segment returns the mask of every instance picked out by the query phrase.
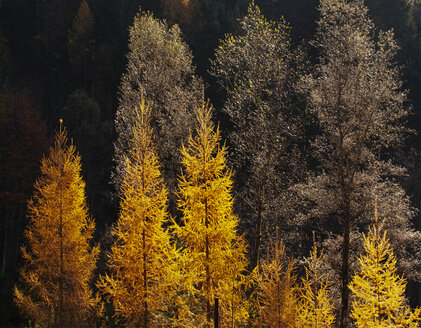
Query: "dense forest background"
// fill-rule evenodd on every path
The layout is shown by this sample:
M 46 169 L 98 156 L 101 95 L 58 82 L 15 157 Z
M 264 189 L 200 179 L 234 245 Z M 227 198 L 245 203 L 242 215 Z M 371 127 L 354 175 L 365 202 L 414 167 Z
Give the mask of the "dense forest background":
M 0 0 L 0 244 L 0 298 L 2 302 L 0 309 L 0 325 L 18 324 L 21 320 L 17 309 L 13 303 L 11 290 L 18 277 L 18 270 L 22 262 L 19 249 L 24 240 L 23 233 L 26 222 L 26 205 L 33 192 L 33 183 L 39 175 L 39 162 L 52 143 L 59 117 L 63 119 L 82 158 L 82 172 L 86 182 L 88 206 L 96 222 L 95 240 L 106 242 L 106 229 L 116 221 L 118 210 L 118 199 L 110 179 L 113 166 L 113 143 L 116 138 L 114 123 L 119 98 L 118 87 L 127 63 L 129 29 L 139 8 L 153 12 L 154 16 L 180 25 L 185 40 L 192 50 L 197 74 L 205 81 L 205 95 L 215 106 L 214 118 L 220 122 L 224 139 L 230 127 L 226 115 L 222 110 L 225 95 L 209 72 L 215 50 L 226 33 L 237 34 L 240 30 L 238 20 L 244 16 L 249 2 L 245 0 L 197 0 L 197 4 L 187 18 L 171 8 L 173 1 L 142 0 L 88 0 L 89 14 L 79 16 L 80 0 Z M 416 208 L 420 208 L 421 186 L 420 136 L 421 124 L 421 3 L 417 0 L 367 0 L 366 4 L 377 28 L 384 30 L 393 28 L 400 50 L 396 59 L 402 68 L 404 87 L 409 90 L 409 101 L 414 111 L 407 123 L 416 133 L 411 134 L 401 152 L 394 155 L 395 159 L 408 169 L 408 175 L 401 182 Z M 282 15 L 290 25 L 293 44 L 305 48 L 309 65 L 316 62 L 318 52 L 308 44 L 315 36 L 318 0 L 255 0 L 266 18 L 279 19 Z M 410 287 L 411 305 L 421 305 L 420 293 Z M 414 219 L 417 230 L 421 229 L 421 218 L 419 212 Z

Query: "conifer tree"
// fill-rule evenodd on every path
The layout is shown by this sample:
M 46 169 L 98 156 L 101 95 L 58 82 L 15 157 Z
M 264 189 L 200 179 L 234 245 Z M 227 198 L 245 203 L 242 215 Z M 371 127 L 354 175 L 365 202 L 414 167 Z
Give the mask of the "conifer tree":
M 150 109 L 142 96 L 136 123 L 133 128 L 133 137 L 131 141 L 130 155 L 126 160 L 126 172 L 121 187 L 120 216 L 114 230 L 116 241 L 109 256 L 109 266 L 112 273 L 101 277 L 98 286 L 114 306 L 117 316 L 124 318 L 128 323 L 144 328 L 157 326 L 157 315 L 160 310 L 164 311 L 166 298 L 171 298 L 170 290 L 172 285 L 176 283 L 173 273 L 174 263 L 172 262 L 176 255 L 176 251 L 170 246 L 170 236 L 163 226 L 167 221 L 167 192 L 163 184 L 159 169 L 159 163 L 152 144 L 152 131 L 150 125 Z
M 324 259 L 323 250 L 319 256 L 318 253 L 316 244 L 314 240 L 310 258 L 307 262 L 305 278 L 302 281 L 303 284 L 298 304 L 298 315 L 297 326 L 301 328 L 329 328 L 333 326 L 334 322 L 333 306 L 328 294 L 329 292 L 329 283 L 328 279 L 322 271 Z
M 163 15 L 170 25 L 178 24 L 181 28 L 185 35 L 190 38 L 199 33 L 203 30 L 203 16 L 201 12 L 200 4 L 200 0 L 164 0 L 162 4 L 163 6 Z
M 14 291 L 15 301 L 23 313 L 37 325 L 43 325 L 57 327 L 65 327 L 74 326 L 83 327 L 89 325 L 89 316 L 94 315 L 93 310 L 99 310 L 99 298 L 94 296 L 90 287 L 90 283 L 99 251 L 99 245 L 91 248 L 90 244 L 95 227 L 93 219 L 89 217 L 85 196 L 85 184 L 80 176 L 81 166 L 81 160 L 73 145 L 67 145 L 67 132 L 60 124 L 60 129 L 56 136 L 55 144 L 50 150 L 49 156 L 42 160 L 41 169 L 42 177 L 35 183 L 35 194 L 29 203 L 28 210 L 29 225 L 25 233 L 29 245 L 22 247 L 22 253 L 26 263 L 21 272 L 21 277 L 25 287 L 15 287 Z
M 295 327 L 296 316 L 297 314 L 296 277 L 293 271 L 294 267 L 292 259 L 287 259 L 285 253 L 285 247 L 283 242 L 276 234 L 276 240 L 271 246 L 266 259 L 262 261 L 256 274 L 257 300 L 258 320 L 264 327 L 277 328 L 290 328 Z
M 94 41 L 94 20 L 93 15 L 86 0 L 82 0 L 79 7 L 77 14 L 72 22 L 72 26 L 68 33 L 68 38 L 67 43 L 69 63 L 70 63 L 74 71 L 75 75 L 82 75 L 84 85 L 86 89 L 88 86 L 89 73 L 88 75 L 90 61 L 92 60 Z
M 182 147 L 182 161 L 184 168 L 179 184 L 179 207 L 183 214 L 182 225 L 175 225 L 175 233 L 180 239 L 184 247 L 184 251 L 189 260 L 189 270 L 194 277 L 195 293 L 204 301 L 206 309 L 206 328 L 211 324 L 212 305 L 215 297 L 219 297 L 224 318 L 229 322 L 240 322 L 246 314 L 238 307 L 239 297 L 237 292 L 230 292 L 237 289 L 247 262 L 245 256 L 246 249 L 243 238 L 237 234 L 237 228 L 238 220 L 232 211 L 233 199 L 231 192 L 232 184 L 231 173 L 226 167 L 226 157 L 227 151 L 225 146 L 219 147 L 220 137 L 219 128 L 215 132 L 211 119 L 211 105 L 203 103 L 196 113 L 198 124 L 195 137 L 190 135 L 187 146 Z M 228 310 L 232 315 L 226 314 Z
M 364 235 L 364 244 L 365 254 L 359 258 L 360 270 L 355 273 L 349 286 L 352 293 L 351 317 L 358 328 L 369 327 L 375 328 L 388 327 L 417 328 L 421 323 L 421 309 L 418 308 L 413 311 L 406 305 L 405 295 L 406 281 L 403 277 L 397 274 L 396 259 L 386 233 L 382 231 L 382 224 L 379 224 L 377 212 L 375 225 L 370 228 L 367 236 Z

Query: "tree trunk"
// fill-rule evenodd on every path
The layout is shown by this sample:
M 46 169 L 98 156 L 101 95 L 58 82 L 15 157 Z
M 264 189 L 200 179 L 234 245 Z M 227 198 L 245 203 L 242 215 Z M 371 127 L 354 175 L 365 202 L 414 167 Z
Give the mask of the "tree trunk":
M 219 328 L 219 298 L 217 297 L 215 297 L 215 301 L 214 316 L 214 328 Z
M 147 264 L 146 245 L 146 239 L 145 228 L 143 228 L 142 235 L 142 241 L 143 263 L 143 276 L 144 298 L 144 311 L 143 326 L 144 328 L 148 328 L 149 323 L 148 320 L 148 310 L 147 295 L 148 291 L 147 276 L 147 269 L 146 262 Z M 142 153 L 141 151 L 142 157 L 142 192 L 144 195 L 146 189 L 145 182 L 145 155 L 146 149 L 143 149 L 144 145 L 142 143 Z M 144 218 L 145 224 L 148 218 Z
M 209 242 L 209 237 L 207 231 L 206 234 L 206 242 L 205 240 L 206 246 L 205 244 L 206 264 L 205 266 L 206 270 L 206 300 L 207 326 L 210 327 L 210 323 L 212 315 L 211 313 L 210 296 L 210 276 L 209 259 L 210 255 Z M 209 224 L 208 213 L 208 208 L 207 197 L 205 200 L 205 226 L 207 230 Z
M 350 236 L 350 219 L 349 212 L 346 208 L 344 215 L 345 222 L 343 240 L 342 263 L 342 272 L 341 277 L 342 281 L 341 296 L 341 305 L 340 324 L 340 328 L 346 328 L 346 320 L 348 316 L 349 294 L 349 290 L 348 286 L 349 282 L 349 258 Z
M 143 326 L 144 328 L 148 328 L 148 304 L 146 299 L 147 297 L 147 282 L 146 257 L 146 246 L 145 244 L 146 240 L 145 231 L 143 228 L 142 237 L 143 243 L 142 248 L 143 246 L 143 272 L 144 302 L 144 311 Z
M 257 207 L 257 216 L 256 229 L 256 233 L 254 249 L 254 255 L 252 261 L 252 271 L 258 264 L 258 263 L 260 255 L 260 247 L 262 231 L 262 224 L 263 206 L 262 197 L 262 193 L 260 190 L 259 195 L 259 197 Z
M 64 327 L 63 318 L 64 309 L 63 305 L 64 301 L 64 295 L 63 276 L 64 272 L 63 263 L 63 220 L 62 216 L 63 216 L 62 210 L 61 199 L 60 200 L 60 222 L 59 229 L 60 251 L 60 267 L 59 288 L 59 327 L 62 328 Z

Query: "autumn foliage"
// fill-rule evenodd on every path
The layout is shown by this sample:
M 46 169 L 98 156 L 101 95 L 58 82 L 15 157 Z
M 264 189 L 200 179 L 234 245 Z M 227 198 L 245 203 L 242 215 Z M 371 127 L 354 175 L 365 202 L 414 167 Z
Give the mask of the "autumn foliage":
M 205 306 L 207 328 L 210 324 L 213 304 L 215 297 L 219 297 L 223 305 L 222 310 L 227 321 L 233 322 L 241 321 L 246 315 L 239 305 L 238 293 L 235 293 L 246 265 L 247 261 L 245 256 L 246 248 L 244 240 L 237 232 L 238 219 L 232 211 L 233 199 L 231 194 L 232 182 L 231 173 L 226 166 L 226 146 L 219 146 L 220 138 L 219 129 L 214 130 L 213 124 L 211 120 L 211 107 L 204 103 L 196 112 L 198 123 L 195 136 L 190 135 L 186 146 L 182 147 L 182 162 L 184 170 L 179 183 L 179 207 L 183 214 L 181 225 L 175 225 L 175 235 L 180 239 L 187 257 L 189 271 L 194 277 L 195 294 L 202 299 Z
M 0 325 L 58 328 L 78 327 L 181 328 L 421 328 L 421 308 L 411 309 L 405 295 L 406 282 L 421 282 L 421 233 L 413 225 L 417 210 L 411 199 L 419 176 L 410 171 L 418 165 L 418 152 L 406 147 L 407 158 L 399 148 L 409 133 L 404 121 L 411 117 L 410 90 L 406 90 L 398 64 L 418 60 L 400 52 L 393 30 L 378 31 L 364 2 L 380 4 L 377 0 L 320 0 L 318 22 L 310 28 L 316 33 L 309 49 L 298 45 L 299 37 L 276 11 L 267 20 L 262 13 L 284 7 L 299 8 L 306 0 L 287 5 L 287 1 L 261 0 L 262 12 L 253 0 L 161 0 L 142 0 L 142 7 L 155 11 L 137 11 L 138 1 L 71 0 L 38 0 L 0 23 L 0 63 L 8 64 L 0 71 L 0 294 L 15 300 L 0 309 Z M 86 163 L 81 171 L 81 159 L 61 122 L 54 143 L 39 168 L 38 162 L 48 146 L 47 127 L 60 112 L 67 117 L 67 127 Z M 214 115 L 222 119 L 223 132 L 212 120 L 212 106 L 205 99 L 204 84 L 208 84 L 220 109 Z M 14 95 L 10 90 L 19 89 L 19 79 L 32 93 L 42 112 L 35 110 L 22 91 Z M 384 222 L 372 225 L 371 209 L 378 194 Z M 11 13 L 30 1 L 3 1 L 2 8 Z M 28 25 L 16 26 L 13 18 L 30 17 L 34 29 L 26 39 Z M 385 9 L 394 2 L 418 12 L 414 1 L 384 0 Z M 321 252 L 313 237 L 313 248 L 307 232 L 315 229 L 324 248 Z M 21 259 L 17 257 L 25 224 L 27 220 Z M 127 60 L 116 60 L 123 53 L 129 37 Z M 401 32 L 409 29 L 415 16 L 411 14 Z M 122 71 L 117 100 L 112 94 Z M 28 321 L 19 323 L 15 307 Z M 205 56 L 210 48 L 215 49 L 210 63 Z M 111 141 L 114 136 L 114 168 L 112 168 Z M 81 172 L 89 183 L 87 198 Z M 87 205 L 97 217 L 98 232 Z M 102 239 L 102 252 L 92 238 Z M 2 317 L 12 306 L 11 319 Z M 68 75 L 64 80 L 59 78 L 61 68 Z M 203 80 L 195 71 L 207 72 Z M 212 83 L 222 86 L 219 94 Z M 17 262 L 23 260 L 19 276 Z M 217 38 L 225 36 L 216 49 Z M 228 149 L 221 136 L 227 136 Z
M 257 321 L 259 326 L 263 324 L 264 327 L 277 328 L 290 328 L 295 327 L 295 322 L 297 314 L 297 295 L 296 276 L 294 272 L 294 264 L 293 259 L 288 259 L 286 256 L 284 243 L 277 235 L 276 240 L 272 243 L 266 259 L 259 266 L 256 276 L 256 289 L 257 297 L 256 304 L 258 315 Z
M 314 242 L 310 258 L 306 261 L 305 276 L 302 280 L 302 285 L 298 305 L 298 314 L 297 327 L 304 328 L 329 328 L 333 326 L 335 318 L 334 313 L 333 303 L 329 296 L 329 290 L 330 284 L 327 275 L 323 271 L 324 256 L 323 251 L 318 255 L 316 243 Z
M 90 287 L 96 260 L 99 252 L 99 246 L 91 247 L 90 244 L 95 227 L 93 219 L 89 216 L 85 196 L 85 184 L 80 176 L 81 167 L 80 156 L 75 153 L 75 146 L 67 144 L 67 137 L 66 130 L 60 127 L 54 145 L 50 150 L 49 156 L 42 160 L 41 169 L 42 175 L 35 184 L 35 193 L 28 206 L 28 214 L 29 224 L 25 233 L 27 241 L 27 246 L 21 247 L 25 265 L 21 270 L 21 279 L 24 287 L 15 287 L 14 291 L 15 301 L 23 313 L 36 324 L 55 327 L 66 327 L 74 325 L 81 327 L 89 325 L 89 318 L 96 314 L 93 310 L 100 310 L 99 304 L 99 298 L 95 297 Z
M 366 254 L 359 258 L 360 269 L 353 277 L 349 287 L 353 295 L 351 317 L 358 328 L 371 327 L 375 328 L 388 327 L 398 327 L 417 328 L 421 323 L 421 309 L 417 308 L 413 312 L 406 304 L 405 296 L 406 280 L 401 276 L 396 273 L 396 259 L 387 236 L 386 231 L 382 232 L 382 225 L 378 222 L 377 213 L 375 225 L 371 227 L 367 236 L 364 236 L 364 247 Z
M 102 276 L 98 285 L 114 306 L 117 315 L 138 327 L 156 327 L 158 323 L 158 312 L 164 309 L 166 299 L 170 297 L 169 292 L 171 285 L 176 283 L 171 271 L 172 267 L 171 262 L 175 255 L 175 251 L 170 244 L 170 236 L 163 227 L 168 219 L 166 204 L 167 200 L 167 191 L 163 185 L 158 162 L 152 142 L 152 131 L 149 124 L 150 110 L 142 97 L 139 110 L 137 112 L 137 121 L 133 129 L 133 134 L 129 156 L 126 160 L 125 174 L 121 188 L 120 217 L 113 231 L 116 239 L 109 258 L 110 275 Z

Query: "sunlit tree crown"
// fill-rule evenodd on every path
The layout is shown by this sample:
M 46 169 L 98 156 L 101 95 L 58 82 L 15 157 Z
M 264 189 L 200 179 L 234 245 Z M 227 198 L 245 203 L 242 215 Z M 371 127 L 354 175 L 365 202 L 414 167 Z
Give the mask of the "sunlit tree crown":
M 285 246 L 282 240 L 277 236 L 275 242 L 272 243 L 267 258 L 261 262 L 258 272 L 256 273 L 257 301 L 258 313 L 260 317 L 260 322 L 264 327 L 277 328 L 290 328 L 295 327 L 297 313 L 296 276 L 293 271 L 294 271 L 293 259 L 286 259 Z
M 238 286 L 242 278 L 242 273 L 246 265 L 244 238 L 237 235 L 237 228 L 238 220 L 232 211 L 233 199 L 231 192 L 232 184 L 231 173 L 226 167 L 226 146 L 219 147 L 220 136 L 219 129 L 215 130 L 211 119 L 211 107 L 204 103 L 196 112 L 198 123 L 196 130 L 196 136 L 191 135 L 188 140 L 187 145 L 182 148 L 182 162 L 185 170 L 179 181 L 179 207 L 183 213 L 182 226 L 175 226 L 175 233 L 181 239 L 190 260 L 190 271 L 194 276 L 196 292 L 205 300 L 207 307 L 208 325 L 210 320 L 210 307 L 216 295 L 221 298 L 222 316 L 231 322 L 241 320 L 246 314 L 238 304 L 240 292 Z
M 116 239 L 109 258 L 110 275 L 102 276 L 98 285 L 112 302 L 118 316 L 122 317 L 130 323 L 138 325 L 145 328 L 158 326 L 158 311 L 165 311 L 166 300 L 171 298 L 171 285 L 176 284 L 178 278 L 174 276 L 174 259 L 177 251 L 171 247 L 169 234 L 163 226 L 167 222 L 168 218 L 166 207 L 167 197 L 167 191 L 163 185 L 158 162 L 152 142 L 153 135 L 150 125 L 150 109 L 142 97 L 140 107 L 137 111 L 137 120 L 134 126 L 129 155 L 126 159 L 126 167 L 125 174 L 121 187 L 120 216 L 114 231 Z
M 67 131 L 61 127 L 62 122 L 60 119 L 60 129 L 56 136 L 55 144 L 50 150 L 49 155 L 42 160 L 41 171 L 42 175 L 35 185 L 35 194 L 29 203 L 28 210 L 29 225 L 25 233 L 29 247 L 22 247 L 22 254 L 26 263 L 21 272 L 22 281 L 25 285 L 25 289 L 14 287 L 15 301 L 24 314 L 36 323 L 61 327 L 72 324 L 82 327 L 89 324 L 87 318 L 93 315 L 92 309 L 100 310 L 99 299 L 93 295 L 90 284 L 99 250 L 99 246 L 89 247 L 95 227 L 93 219 L 89 217 L 85 196 L 85 184 L 80 176 L 81 166 L 80 156 L 75 153 L 75 146 L 67 144 Z
M 376 214 L 376 224 L 371 227 L 367 236 L 364 235 L 364 247 L 366 254 L 359 258 L 360 269 L 353 277 L 349 287 L 353 294 L 351 318 L 355 320 L 356 327 L 379 327 L 419 327 L 421 320 L 419 307 L 413 311 L 406 305 L 405 294 L 406 280 L 401 276 L 396 273 L 396 259 L 394 255 L 385 231 L 382 231 L 382 224 L 378 223 L 377 212 Z

